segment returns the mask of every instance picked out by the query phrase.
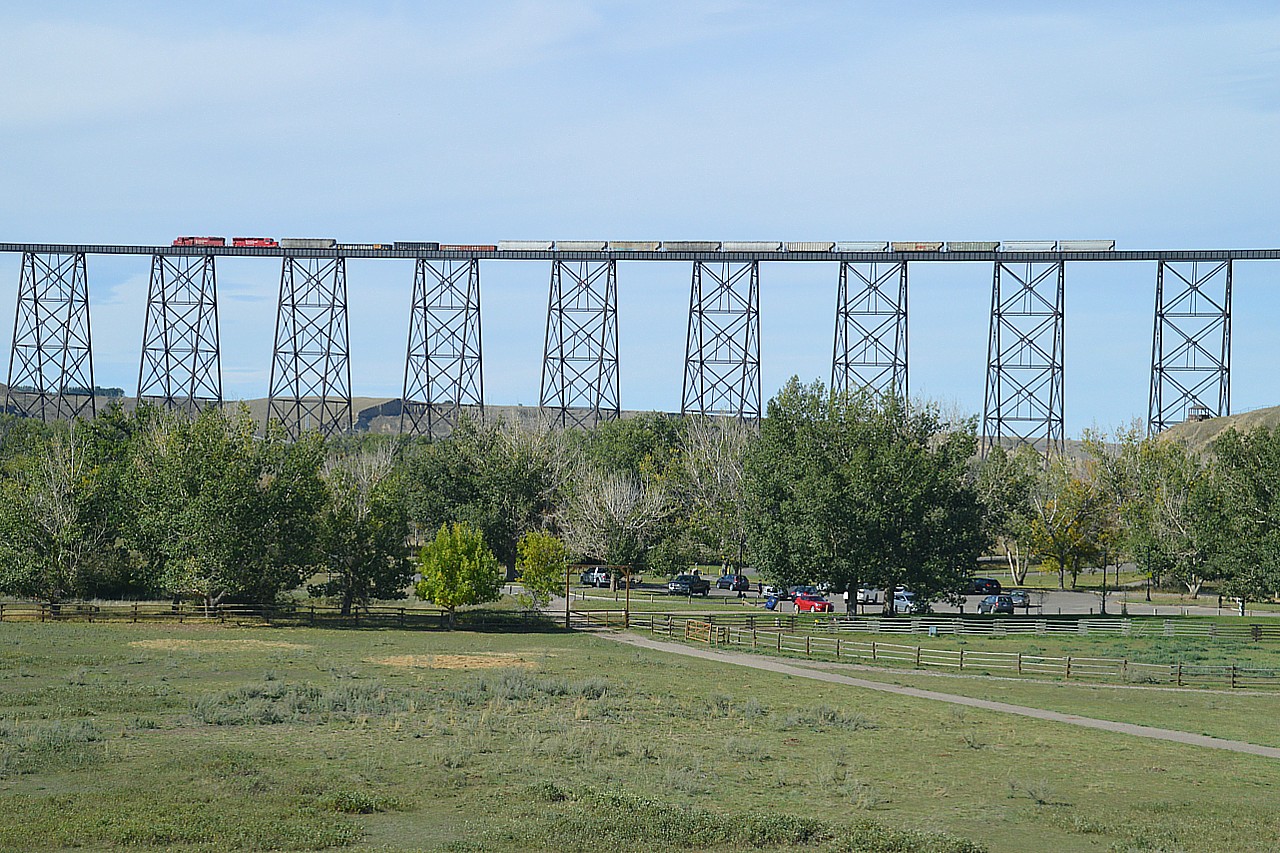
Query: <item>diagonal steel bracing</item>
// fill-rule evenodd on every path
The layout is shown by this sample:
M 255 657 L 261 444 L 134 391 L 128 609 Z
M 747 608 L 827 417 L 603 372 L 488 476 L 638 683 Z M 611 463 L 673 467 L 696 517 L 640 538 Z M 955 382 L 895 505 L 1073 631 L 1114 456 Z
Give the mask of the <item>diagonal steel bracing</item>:
M 691 295 L 682 399 L 682 414 L 724 415 L 744 419 L 758 419 L 761 414 L 759 295 L 759 261 L 736 263 L 695 261 L 692 274 Z
M 558 425 L 592 427 L 602 420 L 617 419 L 620 413 L 616 260 L 586 262 L 554 261 L 552 265 L 540 398 L 540 404 Z
M 1221 416 L 1230 414 L 1230 374 L 1232 263 L 1229 259 L 1203 262 L 1158 262 L 1152 354 L 1152 374 L 1149 404 L 1148 429 L 1153 434 L 1186 419 L 1193 409 L 1204 415 Z
M 907 262 L 879 263 L 840 262 L 831 389 L 838 394 L 864 389 L 878 395 L 892 395 L 905 400 L 908 392 L 907 354 Z
M 68 419 L 96 413 L 86 263 L 84 254 L 44 254 L 28 252 L 23 254 L 6 398 L 6 410 L 43 420 Z
M 470 408 L 483 418 L 483 373 L 482 368 L 479 260 L 473 259 L 462 261 L 420 259 L 416 261 L 400 428 L 402 433 L 439 436 L 447 434 L 455 427 L 462 412 Z
M 274 351 L 271 371 L 268 420 L 278 420 L 290 436 L 296 438 L 306 431 L 316 430 L 328 436 L 348 432 L 352 429 L 352 402 L 351 398 L 345 262 L 343 258 L 304 258 L 286 256 L 283 261 Z
M 214 257 L 210 255 L 153 255 L 138 384 L 138 398 L 170 408 L 193 413 L 205 406 L 221 404 L 222 398 L 219 335 Z
M 1047 451 L 1062 451 L 1064 439 L 1064 262 L 1012 263 L 997 261 L 994 268 L 988 361 L 983 424 L 983 451 L 998 442 L 1031 443 Z

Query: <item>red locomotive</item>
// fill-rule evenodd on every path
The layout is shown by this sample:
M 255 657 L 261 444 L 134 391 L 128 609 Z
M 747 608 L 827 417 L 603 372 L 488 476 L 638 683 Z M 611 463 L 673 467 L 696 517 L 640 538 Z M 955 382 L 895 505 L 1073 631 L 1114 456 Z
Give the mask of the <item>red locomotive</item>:
M 221 237 L 203 236 L 185 236 L 174 239 L 172 246 L 224 247 L 226 245 L 225 238 Z
M 272 238 L 260 237 L 234 237 L 232 240 L 232 247 L 248 247 L 275 248 L 279 247 L 279 242 Z

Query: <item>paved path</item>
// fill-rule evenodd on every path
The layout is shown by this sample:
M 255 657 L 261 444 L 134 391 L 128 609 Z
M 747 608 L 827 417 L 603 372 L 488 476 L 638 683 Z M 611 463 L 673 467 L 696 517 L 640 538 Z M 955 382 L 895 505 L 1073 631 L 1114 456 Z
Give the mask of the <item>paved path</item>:
M 600 632 L 597 636 L 645 648 L 815 680 L 923 699 L 932 700 L 1129 735 L 1280 759 L 1280 748 L 1270 747 L 1181 731 L 1099 719 L 994 701 L 986 700 L 900 685 L 883 683 L 794 665 L 775 658 L 727 651 L 696 648 L 677 643 L 655 640 L 627 633 Z

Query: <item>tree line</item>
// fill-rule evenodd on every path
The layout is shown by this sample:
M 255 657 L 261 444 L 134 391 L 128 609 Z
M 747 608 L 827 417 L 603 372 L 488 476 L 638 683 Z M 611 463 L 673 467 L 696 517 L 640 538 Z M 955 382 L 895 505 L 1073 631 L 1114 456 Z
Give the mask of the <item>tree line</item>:
M 1132 562 L 1156 581 L 1178 581 L 1194 594 L 1210 580 L 1227 594 L 1255 600 L 1280 593 L 1280 429 L 1225 433 L 1204 453 L 1130 429 L 1113 436 L 1087 435 L 1082 457 L 1043 456 L 1029 448 L 979 453 L 975 419 L 945 418 L 937 407 L 862 394 L 839 396 L 793 378 L 771 401 L 761 423 L 648 414 L 574 431 L 512 421 L 463 421 L 443 440 L 368 435 L 290 440 L 276 428 L 261 431 L 244 408 L 208 408 L 194 417 L 143 406 L 130 413 L 117 405 L 92 420 L 52 424 L 12 417 L 0 418 L 0 594 L 45 599 L 159 597 L 266 603 L 300 588 L 349 608 L 414 592 L 449 609 L 496 595 L 500 578 L 523 569 L 530 592 L 543 598 L 559 586 L 570 561 L 608 564 L 665 577 L 704 564 L 732 572 L 750 565 L 776 584 L 828 582 L 835 588 L 908 586 L 924 601 L 957 596 L 983 554 L 998 555 L 1018 583 L 1036 561 L 1057 571 L 1062 587 L 1087 568 Z

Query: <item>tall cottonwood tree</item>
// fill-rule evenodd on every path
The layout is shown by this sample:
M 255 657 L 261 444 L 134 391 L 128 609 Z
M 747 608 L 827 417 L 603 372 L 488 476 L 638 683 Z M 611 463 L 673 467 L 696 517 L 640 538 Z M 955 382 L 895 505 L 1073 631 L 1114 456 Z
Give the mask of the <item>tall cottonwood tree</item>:
M 745 476 L 749 508 L 748 538 L 751 555 L 767 576 L 779 582 L 828 581 L 838 589 L 866 582 L 891 589 L 898 584 L 908 585 L 924 602 L 957 593 L 971 572 L 985 542 L 977 493 L 969 477 L 968 464 L 976 448 L 975 423 L 944 424 L 930 406 L 907 406 L 893 397 L 878 398 L 865 394 L 829 395 L 820 381 L 805 386 L 794 377 L 769 404 L 759 437 L 747 457 Z
M 404 598 L 410 575 L 407 555 L 408 515 L 393 479 L 398 475 L 394 448 L 389 442 L 381 441 L 327 459 L 323 469 L 327 500 L 318 520 L 316 546 L 321 567 L 333 575 L 328 581 L 310 587 L 311 593 L 337 597 L 343 615 L 350 614 L 353 605 L 366 605 L 370 599 Z

